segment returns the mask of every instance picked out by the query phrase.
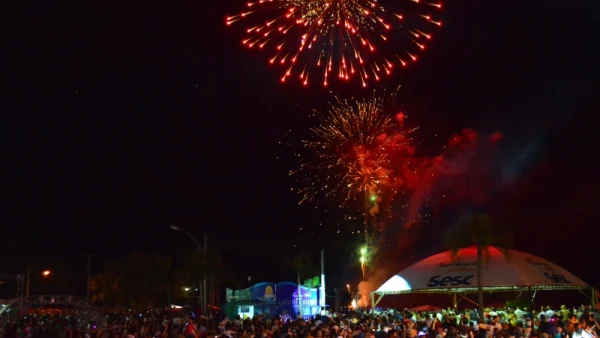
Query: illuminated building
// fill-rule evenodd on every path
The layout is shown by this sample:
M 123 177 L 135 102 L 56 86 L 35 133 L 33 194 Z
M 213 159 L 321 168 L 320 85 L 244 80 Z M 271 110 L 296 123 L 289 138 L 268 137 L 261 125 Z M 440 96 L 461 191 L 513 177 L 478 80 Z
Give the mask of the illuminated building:
M 296 318 L 300 310 L 298 303 L 298 284 L 290 282 L 272 283 L 265 282 L 256 284 L 245 289 L 239 290 L 226 289 L 226 302 L 225 311 L 230 318 L 234 318 L 237 314 L 242 318 L 263 314 L 285 316 Z M 304 317 L 309 317 L 320 314 L 319 299 L 320 288 L 309 288 L 301 286 L 301 297 L 302 313 Z

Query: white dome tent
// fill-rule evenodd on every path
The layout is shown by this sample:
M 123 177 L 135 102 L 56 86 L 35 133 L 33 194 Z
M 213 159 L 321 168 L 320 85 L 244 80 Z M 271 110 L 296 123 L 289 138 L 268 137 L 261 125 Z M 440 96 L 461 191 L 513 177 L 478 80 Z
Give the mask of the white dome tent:
M 460 249 L 455 259 L 450 251 L 443 252 L 429 257 L 414 264 L 392 277 L 371 294 L 372 307 L 375 307 L 385 295 L 394 294 L 419 293 L 426 293 L 451 294 L 455 296 L 454 303 L 456 307 L 456 295 L 465 295 L 477 292 L 477 253 L 476 246 Z M 597 301 L 597 294 L 595 290 L 583 281 L 563 268 L 539 257 L 518 250 L 509 250 L 507 259 L 503 252 L 497 248 L 489 247 L 487 256 L 484 256 L 483 269 L 483 290 L 487 292 L 517 292 L 528 291 L 535 292 L 539 290 L 592 290 L 590 300 L 594 306 Z

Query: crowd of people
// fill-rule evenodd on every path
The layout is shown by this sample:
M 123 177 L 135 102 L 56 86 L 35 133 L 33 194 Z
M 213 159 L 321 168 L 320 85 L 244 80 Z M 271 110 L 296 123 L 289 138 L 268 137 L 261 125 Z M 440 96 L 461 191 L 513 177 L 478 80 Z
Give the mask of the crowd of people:
M 597 313 L 590 308 L 581 307 L 569 310 L 565 307 L 561 307 L 560 311 L 554 311 L 548 307 L 537 312 L 526 309 L 486 309 L 484 318 L 480 319 L 475 310 L 455 311 L 450 309 L 424 312 L 405 311 L 359 312 L 318 316 L 311 320 L 284 321 L 266 316 L 258 316 L 252 319 L 225 321 L 221 323 L 220 332 L 221 338 L 237 336 L 244 338 L 258 337 L 265 338 L 383 338 L 510 338 L 598 338 L 598 330 Z
M 209 316 L 197 315 L 195 311 L 183 310 L 117 310 L 105 311 L 101 321 L 82 321 L 76 313 L 60 310 L 31 312 L 22 318 L 5 320 L 0 333 L 0 338 L 140 338 L 144 337 L 171 338 L 452 338 L 598 338 L 599 328 L 597 311 L 589 307 L 569 308 L 564 306 L 555 310 L 549 307 L 535 311 L 525 308 L 486 309 L 484 317 L 480 319 L 476 310 L 456 311 L 448 308 L 432 311 L 391 310 L 379 311 L 350 311 L 335 313 L 324 313 L 309 319 L 292 319 L 266 315 L 257 315 L 252 318 L 220 318 L 218 314 Z

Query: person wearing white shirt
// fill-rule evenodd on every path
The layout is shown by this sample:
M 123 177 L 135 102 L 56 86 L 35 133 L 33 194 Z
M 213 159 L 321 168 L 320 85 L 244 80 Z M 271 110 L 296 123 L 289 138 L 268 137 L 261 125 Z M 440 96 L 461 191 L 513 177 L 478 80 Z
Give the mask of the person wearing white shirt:
M 518 306 L 517 308 L 514 312 L 514 313 L 516 317 L 517 322 L 522 322 L 523 320 L 524 313 Z
M 546 314 L 546 318 L 548 319 L 552 318 L 553 315 L 554 317 L 555 311 L 552 310 L 550 306 L 547 306 L 545 313 Z
M 571 337 L 574 338 L 594 338 L 592 337 L 594 336 L 585 330 L 581 330 L 583 329 L 579 328 L 579 325 L 577 325 L 576 330 L 572 333 Z

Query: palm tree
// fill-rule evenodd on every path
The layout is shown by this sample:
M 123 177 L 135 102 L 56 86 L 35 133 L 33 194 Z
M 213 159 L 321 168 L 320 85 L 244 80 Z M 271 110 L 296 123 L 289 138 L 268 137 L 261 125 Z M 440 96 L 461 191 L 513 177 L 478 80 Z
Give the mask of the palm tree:
M 115 304 L 125 304 L 132 307 L 142 307 L 152 305 L 158 306 L 165 303 L 172 266 L 171 265 L 171 259 L 156 253 L 134 252 L 126 256 L 121 257 L 111 262 L 106 262 L 100 274 L 93 279 L 94 290 L 96 294 L 96 299 Z
M 218 252 L 214 251 L 209 253 L 208 258 L 208 277 L 209 287 L 208 289 L 212 292 L 209 296 L 210 302 L 216 307 L 220 302 L 220 294 L 219 290 L 223 284 L 234 284 L 238 281 L 235 275 L 228 272 L 224 261 L 222 256 Z
M 283 258 L 281 262 L 283 270 L 292 271 L 296 273 L 298 286 L 298 296 L 299 302 L 301 297 L 301 292 L 300 288 L 302 279 L 311 276 L 311 277 L 317 275 L 317 270 L 316 266 L 313 261 L 307 254 L 300 253 L 291 258 Z M 302 306 L 299 306 L 300 314 L 302 314 Z
M 206 253 L 202 250 L 198 249 L 193 251 L 186 256 L 184 267 L 184 280 L 187 285 L 192 285 L 198 281 L 202 280 L 206 276 L 208 280 L 207 291 L 207 299 L 214 305 L 219 304 L 219 292 L 220 286 L 224 283 L 235 284 L 236 280 L 235 276 L 227 272 L 222 256 L 217 251 L 210 251 Z M 204 258 L 207 253 L 206 259 Z
M 281 263 L 284 271 L 293 272 L 297 277 L 299 279 L 310 277 L 318 275 L 318 270 L 312 259 L 307 254 L 300 253 L 291 258 L 287 257 L 283 258 Z
M 503 226 L 493 220 L 487 214 L 481 213 L 470 217 L 462 219 L 454 226 L 448 229 L 444 237 L 444 242 L 452 253 L 454 259 L 458 258 L 459 250 L 468 246 L 475 245 L 477 249 L 477 280 L 479 315 L 482 320 L 484 313 L 483 298 L 483 272 L 482 265 L 484 260 L 489 261 L 489 247 L 497 247 L 504 254 L 505 259 L 509 259 L 509 249 L 512 245 L 512 232 L 505 226 Z

